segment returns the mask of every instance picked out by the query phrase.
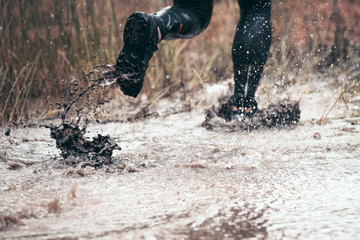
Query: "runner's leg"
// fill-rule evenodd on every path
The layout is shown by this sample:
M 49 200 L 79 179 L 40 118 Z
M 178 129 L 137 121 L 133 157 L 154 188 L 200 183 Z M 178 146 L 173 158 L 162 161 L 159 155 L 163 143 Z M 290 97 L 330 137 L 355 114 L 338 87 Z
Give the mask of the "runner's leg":
M 211 18 L 213 6 L 213 0 L 173 0 L 174 4 L 171 8 L 170 6 L 150 15 L 156 16 L 158 25 L 161 31 L 162 39 L 169 40 L 173 39 L 186 38 L 192 38 L 204 31 L 209 24 Z
M 271 42 L 271 31 L 272 27 L 271 22 L 271 0 L 255 0 L 251 1 L 243 0 L 238 0 L 240 8 L 240 19 L 236 31 L 234 39 L 232 52 L 234 71 L 235 88 L 233 101 L 235 106 L 242 108 L 253 107 L 257 108 L 257 104 L 255 100 L 255 92 L 258 86 L 269 51 Z
M 213 4 L 213 0 L 174 0 L 174 6 L 165 8 L 153 14 L 147 14 L 139 12 L 132 14 L 127 20 L 124 31 L 124 45 L 117 59 L 116 66 L 117 82 L 125 95 L 137 97 L 142 88 L 148 64 L 155 51 L 158 49 L 157 45 L 162 40 L 167 40 L 183 38 L 192 38 L 205 30 L 209 23 L 212 14 Z

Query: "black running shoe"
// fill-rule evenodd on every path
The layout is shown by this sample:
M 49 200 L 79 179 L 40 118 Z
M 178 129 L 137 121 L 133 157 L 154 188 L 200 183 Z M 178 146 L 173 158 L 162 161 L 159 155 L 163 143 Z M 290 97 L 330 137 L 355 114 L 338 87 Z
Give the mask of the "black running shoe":
M 233 104 L 231 114 L 231 119 L 238 118 L 243 115 L 243 116 L 248 117 L 250 118 L 254 116 L 254 115 L 258 110 L 258 106 L 256 100 L 252 98 L 244 98 L 234 95 L 233 98 Z
M 141 12 L 136 12 L 129 17 L 126 23 L 123 36 L 124 38 L 124 45 L 119 55 L 115 66 L 117 79 L 117 82 L 124 94 L 136 98 L 140 92 L 142 88 L 148 64 L 155 51 L 158 50 L 157 45 L 159 41 L 158 31 L 155 17 Z
M 238 119 L 245 117 L 252 118 L 258 109 L 257 107 L 257 103 L 255 99 L 249 99 L 237 98 L 235 95 L 227 100 L 227 102 L 221 104 L 217 112 L 217 115 L 222 118 L 229 122 L 233 120 Z

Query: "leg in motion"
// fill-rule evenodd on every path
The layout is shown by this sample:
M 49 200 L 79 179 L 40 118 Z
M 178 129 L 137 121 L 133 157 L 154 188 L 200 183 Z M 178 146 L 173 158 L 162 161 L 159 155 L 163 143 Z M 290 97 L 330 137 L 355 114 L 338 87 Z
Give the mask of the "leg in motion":
M 235 86 L 233 100 L 234 107 L 233 111 L 234 115 L 243 114 L 250 117 L 257 111 L 257 103 L 255 99 L 255 92 L 259 84 L 262 72 L 268 56 L 271 42 L 271 32 L 272 28 L 271 21 L 271 0 L 255 0 L 251 1 L 243 0 L 238 0 L 240 8 L 240 19 L 236 31 L 233 44 L 232 54 L 234 69 L 234 76 Z
M 161 40 L 169 40 L 183 38 L 192 38 L 202 32 L 209 24 L 212 12 L 213 4 L 213 0 L 174 0 L 174 6 L 165 8 L 156 13 L 148 14 L 141 12 L 137 12 L 131 15 L 127 20 L 124 31 L 124 45 L 117 59 L 115 68 L 119 76 L 117 76 L 117 82 L 125 95 L 136 97 L 140 92 L 142 88 L 145 75 L 150 60 L 156 50 Z

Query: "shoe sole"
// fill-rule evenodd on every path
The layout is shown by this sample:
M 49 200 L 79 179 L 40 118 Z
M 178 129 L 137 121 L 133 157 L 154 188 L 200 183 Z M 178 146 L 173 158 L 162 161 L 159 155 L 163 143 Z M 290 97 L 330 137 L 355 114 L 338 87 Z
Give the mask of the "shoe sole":
M 150 33 L 149 26 L 149 21 L 148 17 L 145 13 L 139 12 L 135 12 L 137 13 L 132 14 L 127 20 L 124 31 L 124 43 L 130 47 L 138 47 L 146 45 L 149 38 Z

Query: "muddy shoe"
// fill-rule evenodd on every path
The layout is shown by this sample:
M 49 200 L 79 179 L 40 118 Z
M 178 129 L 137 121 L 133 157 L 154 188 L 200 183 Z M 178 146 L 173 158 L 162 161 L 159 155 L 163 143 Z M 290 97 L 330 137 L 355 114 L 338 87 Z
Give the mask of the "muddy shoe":
M 124 45 L 117 59 L 116 66 L 115 66 L 117 78 L 117 82 L 124 94 L 136 98 L 140 92 L 142 88 L 146 71 L 150 60 L 154 53 L 158 49 L 157 45 L 159 41 L 158 30 L 157 24 L 154 16 L 151 16 L 141 12 L 136 12 L 130 16 L 127 20 L 124 31 Z
M 257 103 L 255 99 L 248 99 L 238 98 L 234 96 L 234 97 L 230 98 L 226 103 L 222 104 L 218 110 L 218 116 L 223 118 L 227 121 L 238 119 L 242 117 L 246 117 L 250 118 L 254 116 L 254 115 L 258 110 Z
M 258 109 L 256 100 L 251 98 L 245 98 L 238 97 L 234 95 L 233 98 L 233 103 L 231 115 L 231 119 L 237 118 L 242 115 L 250 118 L 254 116 Z

